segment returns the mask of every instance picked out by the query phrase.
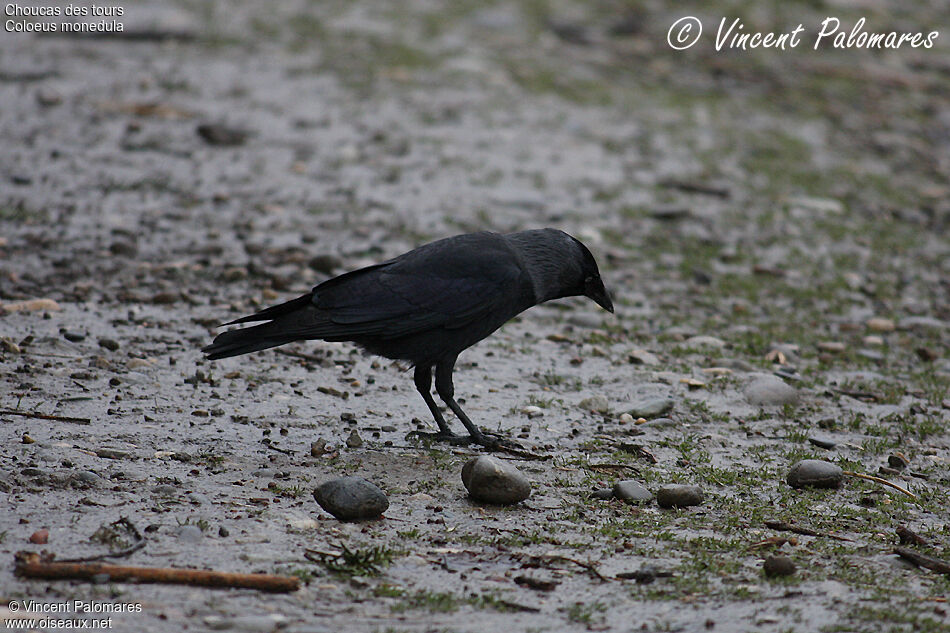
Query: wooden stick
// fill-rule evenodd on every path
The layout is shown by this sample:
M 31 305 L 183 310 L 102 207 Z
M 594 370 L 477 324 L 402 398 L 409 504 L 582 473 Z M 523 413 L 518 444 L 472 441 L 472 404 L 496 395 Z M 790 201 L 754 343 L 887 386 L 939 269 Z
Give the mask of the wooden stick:
M 896 532 L 898 536 L 901 545 L 913 544 L 914 545 L 928 545 L 929 541 L 906 526 L 901 525 L 896 528 Z
M 849 538 L 834 534 L 818 532 L 809 528 L 801 527 L 784 521 L 772 520 L 767 520 L 763 522 L 769 528 L 782 531 L 789 531 L 803 535 L 819 537 L 826 537 L 844 541 L 852 541 Z
M 939 559 L 924 555 L 910 549 L 901 547 L 897 547 L 893 552 L 917 566 L 926 568 L 945 575 L 950 575 L 950 563 Z
M 891 487 L 901 492 L 915 500 L 918 498 L 912 493 L 900 486 L 890 482 L 882 478 L 870 475 L 848 471 L 842 471 L 846 475 L 872 481 Z
M 100 563 L 67 563 L 41 560 L 40 555 L 34 552 L 19 552 L 16 557 L 15 573 L 19 576 L 31 578 L 62 579 L 93 579 L 99 576 L 107 576 L 110 582 L 121 582 L 125 581 L 145 583 L 180 584 L 209 587 L 236 588 L 246 588 L 272 592 L 290 592 L 299 589 L 300 579 L 296 577 L 265 574 L 232 573 L 209 570 L 194 570 L 190 569 L 135 567 Z
M 91 424 L 91 419 L 85 418 L 45 414 L 34 412 L 30 412 L 2 409 L 0 414 L 5 415 L 12 415 L 30 418 L 57 421 L 69 422 L 87 425 Z

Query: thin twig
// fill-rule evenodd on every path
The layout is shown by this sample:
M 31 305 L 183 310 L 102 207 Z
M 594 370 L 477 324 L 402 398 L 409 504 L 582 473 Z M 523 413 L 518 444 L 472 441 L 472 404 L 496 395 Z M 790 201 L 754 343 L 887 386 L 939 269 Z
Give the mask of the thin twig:
M 896 528 L 896 532 L 899 538 L 901 545 L 911 544 L 918 545 L 926 545 L 930 542 L 906 526 L 901 525 Z
M 231 573 L 209 570 L 166 568 L 134 567 L 99 563 L 70 563 L 45 560 L 36 552 L 21 551 L 16 554 L 15 575 L 29 578 L 94 580 L 104 576 L 111 582 L 133 581 L 143 583 L 181 584 L 196 586 L 232 588 L 247 588 L 273 592 L 290 592 L 299 589 L 300 579 L 293 576 L 281 576 L 266 574 Z
M 570 562 L 583 568 L 600 580 L 605 582 L 613 579 L 613 578 L 603 575 L 596 567 L 593 563 L 583 561 L 562 555 L 554 554 L 544 554 L 542 555 L 532 557 L 543 560 Z
M 294 450 L 280 448 L 267 441 L 261 443 L 266 447 L 278 452 L 291 456 L 295 454 Z
M 63 559 L 58 559 L 56 563 L 82 563 L 102 561 L 111 558 L 124 558 L 145 547 L 146 541 L 141 541 L 124 550 L 113 553 L 108 553 L 86 557 Z
M 78 417 L 53 415 L 34 412 L 19 411 L 6 409 L 1 409 L 0 415 L 12 415 L 36 419 L 50 420 L 57 421 L 68 422 L 87 425 L 91 424 L 91 419 Z
M 950 575 L 950 563 L 943 560 L 924 555 L 907 548 L 898 547 L 893 551 L 901 557 L 917 566 L 926 568 L 945 575 Z
M 859 400 L 871 400 L 876 402 L 880 400 L 880 398 L 877 394 L 870 392 L 853 390 L 843 389 L 832 387 L 832 391 Z
M 771 520 L 767 520 L 763 523 L 769 528 L 781 531 L 789 531 L 803 535 L 819 537 L 826 537 L 844 541 L 852 541 L 849 538 L 829 533 L 823 533 L 811 529 L 798 526 L 784 521 Z
M 843 471 L 844 474 L 850 476 L 876 482 L 893 488 L 903 493 L 916 501 L 917 496 L 900 486 L 884 479 L 876 476 L 853 472 L 851 471 Z
M 122 527 L 132 535 L 137 542 L 133 545 L 121 551 L 86 557 L 63 559 L 59 559 L 55 562 L 62 563 L 73 563 L 94 562 L 112 558 L 124 558 L 145 547 L 146 541 L 138 529 L 131 520 L 126 517 L 121 518 L 109 524 L 114 527 Z

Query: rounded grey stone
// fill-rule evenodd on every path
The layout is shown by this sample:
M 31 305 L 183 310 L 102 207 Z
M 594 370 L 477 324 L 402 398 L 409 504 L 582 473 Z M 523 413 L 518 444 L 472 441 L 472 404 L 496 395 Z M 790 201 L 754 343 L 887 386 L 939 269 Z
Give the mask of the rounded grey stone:
M 354 476 L 348 476 L 327 481 L 323 483 L 314 490 L 314 498 L 321 507 L 339 520 L 356 520 L 377 518 L 388 509 L 389 505 L 388 499 L 381 489 L 374 484 L 362 478 Z
M 174 495 L 178 493 L 178 487 L 168 484 L 158 484 L 151 489 L 152 493 L 166 496 L 170 495 Z
M 744 392 L 747 401 L 753 405 L 768 406 L 782 406 L 788 404 L 797 404 L 799 395 L 798 391 L 776 376 L 772 375 L 760 375 L 747 386 Z
M 807 459 L 800 461 L 793 465 L 788 474 L 786 480 L 789 485 L 795 488 L 807 487 L 828 488 L 837 488 L 842 482 L 844 475 L 841 467 L 823 460 Z
M 515 504 L 528 498 L 531 493 L 531 485 L 525 476 L 514 466 L 490 456 L 480 456 L 467 461 L 462 469 L 461 476 L 464 485 L 473 499 L 491 504 L 504 505 Z
M 832 450 L 836 448 L 836 443 L 834 440 L 813 436 L 808 437 L 808 441 L 815 446 L 827 450 Z
M 614 491 L 608 487 L 604 489 L 599 489 L 595 490 L 590 493 L 590 498 L 595 499 L 604 500 L 608 500 L 614 498 Z
M 675 403 L 671 398 L 663 398 L 652 398 L 633 403 L 631 407 L 627 412 L 635 418 L 641 418 L 649 419 L 656 418 L 672 410 Z
M 674 484 L 663 486 L 657 490 L 656 495 L 657 502 L 659 506 L 664 508 L 683 507 L 699 505 L 704 501 L 704 493 L 699 486 Z
M 771 577 L 792 576 L 796 571 L 796 566 L 792 559 L 783 555 L 771 555 L 764 561 L 763 570 L 766 576 Z
M 195 543 L 201 540 L 203 535 L 201 529 L 196 525 L 181 525 L 176 531 L 177 538 L 190 543 Z
M 652 493 L 640 483 L 634 480 L 624 480 L 615 483 L 612 490 L 614 496 L 629 503 L 642 503 L 651 501 L 653 497 Z
M 97 474 L 89 470 L 78 472 L 71 476 L 74 482 L 84 485 L 88 485 L 93 486 L 101 484 L 104 480 Z

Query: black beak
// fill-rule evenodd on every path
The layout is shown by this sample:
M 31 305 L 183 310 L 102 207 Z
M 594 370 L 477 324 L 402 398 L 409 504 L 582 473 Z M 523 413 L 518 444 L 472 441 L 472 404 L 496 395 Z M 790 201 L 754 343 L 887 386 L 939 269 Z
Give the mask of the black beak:
M 598 277 L 595 277 L 586 284 L 585 292 L 585 296 L 592 300 L 604 309 L 611 313 L 614 313 L 614 307 L 609 293 L 605 287 L 602 280 Z

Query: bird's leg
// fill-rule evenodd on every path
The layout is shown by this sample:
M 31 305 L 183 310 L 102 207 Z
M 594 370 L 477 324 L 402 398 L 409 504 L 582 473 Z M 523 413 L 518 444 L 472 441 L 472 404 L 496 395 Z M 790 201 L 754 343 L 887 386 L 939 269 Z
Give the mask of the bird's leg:
M 414 373 L 414 384 L 427 405 L 439 429 L 437 433 L 414 431 L 409 435 L 428 437 L 439 440 L 444 440 L 456 444 L 466 444 L 470 442 L 470 438 L 454 434 L 448 425 L 431 395 L 432 375 L 432 365 L 416 365 Z
M 456 415 L 469 432 L 472 441 L 488 448 L 498 448 L 499 440 L 493 438 L 489 439 L 466 415 L 454 398 L 454 386 L 452 376 L 456 357 L 436 364 L 435 383 L 436 391 L 440 397 Z

